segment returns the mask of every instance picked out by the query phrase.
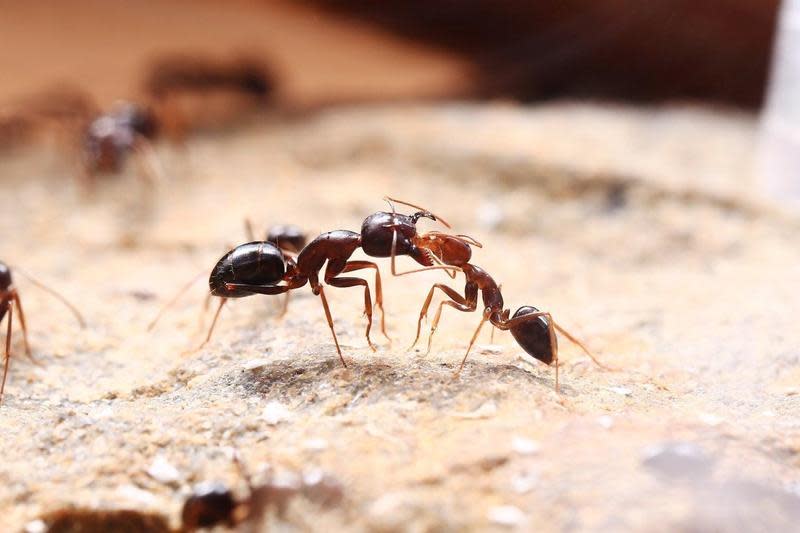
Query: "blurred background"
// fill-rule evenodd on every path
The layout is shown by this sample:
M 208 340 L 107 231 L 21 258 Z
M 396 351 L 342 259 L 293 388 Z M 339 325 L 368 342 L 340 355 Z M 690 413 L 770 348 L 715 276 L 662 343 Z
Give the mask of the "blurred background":
M 645 101 L 699 100 L 755 110 L 763 103 L 779 1 L 775 0 L 648 0 L 608 0 L 600 3 L 587 0 L 454 0 L 406 1 L 310 0 L 303 2 L 280 0 L 166 0 L 158 2 L 103 0 L 21 2 L 2 0 L 0 23 L 0 102 L 8 103 L 47 87 L 66 84 L 82 86 L 102 103 L 139 96 L 149 68 L 161 55 L 179 53 L 223 60 L 239 53 L 261 56 L 273 71 L 281 103 L 301 107 L 343 102 L 407 98 L 506 98 L 529 101 L 568 97 Z

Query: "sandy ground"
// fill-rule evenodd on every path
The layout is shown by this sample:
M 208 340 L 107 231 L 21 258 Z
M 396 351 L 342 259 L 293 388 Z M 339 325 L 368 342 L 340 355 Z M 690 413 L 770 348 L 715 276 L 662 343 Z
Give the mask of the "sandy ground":
M 181 502 L 194 482 L 218 478 L 245 490 L 226 450 L 237 448 L 252 473 L 268 465 L 282 476 L 318 468 L 342 484 L 343 501 L 325 510 L 298 496 L 284 518 L 269 518 L 281 530 L 424 531 L 473 530 L 602 531 L 791 531 L 800 523 L 800 367 L 798 219 L 757 200 L 753 171 L 754 119 L 693 109 L 630 109 L 561 104 L 538 108 L 464 105 L 346 109 L 288 122 L 264 116 L 242 131 L 191 138 L 185 149 L 158 146 L 168 178 L 152 194 L 131 174 L 106 181 L 89 197 L 80 193 L 59 154 L 18 154 L 0 159 L 2 258 L 52 284 L 83 309 L 90 326 L 81 331 L 64 308 L 18 276 L 38 365 L 15 357 L 0 414 L 0 530 L 18 530 L 42 513 L 67 506 L 154 510 L 178 525 Z M 502 283 L 507 306 L 537 305 L 586 342 L 615 371 L 602 371 L 562 338 L 562 394 L 553 392 L 553 370 L 527 358 L 509 334 L 483 335 L 459 380 L 451 377 L 479 317 L 446 309 L 430 355 L 408 350 L 419 310 L 430 284 L 447 279 L 433 272 L 395 279 L 383 268 L 391 346 L 376 331 L 377 354 L 366 347 L 359 290 L 328 290 L 340 340 L 350 367 L 341 369 L 319 303 L 306 287 L 296 293 L 285 318 L 277 318 L 278 303 L 266 297 L 242 299 L 225 308 L 214 340 L 200 352 L 184 353 L 199 341 L 198 317 L 205 288 L 199 281 L 151 334 L 145 326 L 176 288 L 213 265 L 230 244 L 244 241 L 242 219 L 249 215 L 259 225 L 296 222 L 314 234 L 331 229 L 358 229 L 364 216 L 385 208 L 384 193 L 421 203 L 485 244 L 472 259 Z

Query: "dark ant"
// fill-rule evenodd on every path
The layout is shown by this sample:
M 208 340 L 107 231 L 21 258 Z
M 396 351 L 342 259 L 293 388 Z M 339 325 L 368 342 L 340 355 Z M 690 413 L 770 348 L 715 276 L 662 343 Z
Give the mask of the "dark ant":
M 15 307 L 18 314 L 18 318 L 23 334 L 23 339 L 26 355 L 35 363 L 29 343 L 27 326 L 19 294 L 13 284 L 11 270 L 8 265 L 0 261 L 0 322 L 7 316 L 6 340 L 5 345 L 5 358 L 2 382 L 0 386 L 0 404 L 2 400 L 10 362 L 11 352 L 12 323 Z M 17 269 L 19 273 L 24 275 L 30 282 L 53 296 L 64 304 L 74 315 L 83 329 L 85 322 L 78 310 L 59 294 Z
M 499 330 L 510 330 L 517 343 L 530 355 L 548 365 L 555 364 L 555 390 L 559 391 L 558 347 L 555 332 L 557 330 L 580 348 L 601 368 L 605 368 L 582 343 L 556 323 L 549 312 L 543 312 L 532 306 L 521 306 L 511 317 L 509 309 L 503 309 L 504 303 L 499 286 L 487 272 L 469 262 L 472 253 L 470 245 L 481 247 L 480 243 L 466 236 L 455 236 L 438 233 L 427 234 L 420 245 L 425 247 L 440 261 L 447 265 L 457 267 L 465 274 L 466 282 L 463 296 L 449 286 L 437 283 L 432 286 L 420 312 L 415 340 L 409 349 L 413 348 L 419 339 L 422 321 L 427 312 L 437 287 L 451 299 L 441 301 L 431 327 L 426 354 L 430 352 L 433 335 L 438 325 L 443 307 L 447 305 L 462 312 L 474 312 L 477 308 L 478 293 L 481 292 L 484 306 L 481 320 L 471 339 L 463 359 L 455 375 L 459 375 L 484 323 L 488 321 Z
M 150 100 L 158 110 L 165 129 L 173 141 L 184 138 L 188 129 L 228 121 L 268 102 L 274 91 L 274 77 L 264 63 L 256 58 L 240 57 L 225 61 L 217 61 L 193 56 L 173 56 L 161 59 L 152 65 L 144 89 Z
M 82 146 L 82 166 L 87 183 L 92 183 L 98 174 L 109 174 L 121 172 L 128 157 L 132 153 L 139 156 L 144 178 L 151 182 L 161 175 L 155 163 L 151 143 L 156 137 L 159 131 L 157 118 L 152 111 L 131 102 L 119 102 L 107 113 L 101 114 L 89 123 L 83 135 Z
M 284 515 L 290 501 L 294 496 L 302 495 L 311 501 L 327 508 L 340 502 L 343 496 L 341 486 L 338 481 L 318 471 L 304 474 L 300 479 L 276 483 L 270 474 L 266 482 L 255 485 L 240 459 L 238 453 L 234 452 L 233 459 L 248 488 L 248 494 L 243 498 L 236 498 L 231 489 L 219 482 L 204 482 L 196 485 L 192 493 L 185 501 L 181 512 L 182 524 L 181 531 L 194 531 L 201 528 L 209 528 L 222 525 L 232 528 L 244 522 L 250 522 L 254 528 L 260 530 L 260 523 L 269 507 L 273 507 L 279 515 Z
M 290 254 L 296 254 L 306 245 L 307 237 L 299 226 L 288 224 L 290 225 L 277 225 L 270 227 L 266 234 L 266 241 L 276 246 L 284 256 L 286 261 L 293 260 Z M 200 272 L 177 291 L 175 295 L 162 307 L 157 315 L 148 326 L 147 331 L 152 330 L 165 312 L 174 305 L 183 294 L 198 280 L 203 276 L 205 272 Z M 245 218 L 245 233 L 250 242 L 266 242 L 256 240 L 253 225 L 249 218 Z M 204 302 L 201 320 L 207 310 L 211 297 L 215 295 L 209 292 Z M 289 296 L 288 291 L 279 317 L 284 316 L 288 310 Z
M 301 250 L 296 259 L 288 260 L 273 244 L 261 242 L 248 243 L 235 248 L 222 257 L 212 271 L 209 281 L 211 294 L 222 298 L 203 346 L 209 340 L 220 312 L 227 299 L 244 297 L 256 294 L 277 295 L 310 284 L 313 295 L 319 295 L 342 365 L 346 366 L 333 326 L 333 322 L 324 289 L 319 279 L 320 270 L 327 264 L 322 280 L 328 285 L 341 288 L 364 286 L 364 312 L 367 318 L 366 337 L 371 350 L 376 350 L 369 336 L 372 324 L 372 302 L 368 282 L 360 277 L 341 277 L 340 274 L 365 269 L 375 269 L 375 304 L 381 312 L 381 332 L 391 342 L 386 332 L 381 279 L 377 264 L 370 261 L 349 261 L 352 255 L 359 247 L 368 255 L 375 257 L 391 257 L 391 270 L 393 275 L 398 276 L 431 269 L 451 269 L 446 266 L 435 266 L 431 253 L 418 245 L 425 236 L 417 234 L 416 223 L 421 217 L 441 222 L 448 227 L 447 223 L 430 212 L 412 204 L 386 198 L 392 207 L 392 213 L 378 212 L 366 218 L 362 224 L 361 233 L 344 230 L 338 230 L 321 234 Z M 395 264 L 396 255 L 409 255 L 425 268 L 398 273 Z M 421 210 L 411 215 L 395 213 L 392 201 Z

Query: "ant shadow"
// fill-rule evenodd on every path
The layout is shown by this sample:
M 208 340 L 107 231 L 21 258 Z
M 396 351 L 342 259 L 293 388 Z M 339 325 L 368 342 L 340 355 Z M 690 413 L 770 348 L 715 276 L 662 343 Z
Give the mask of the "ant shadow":
M 247 394 L 270 398 L 298 398 L 315 399 L 322 395 L 324 388 L 328 396 L 332 387 L 339 393 L 349 392 L 355 400 L 368 402 L 389 399 L 399 399 L 424 402 L 444 406 L 460 396 L 477 394 L 488 398 L 501 397 L 516 389 L 535 388 L 553 390 L 553 376 L 541 376 L 515 365 L 475 361 L 467 363 L 459 376 L 454 376 L 454 368 L 458 365 L 433 361 L 419 357 L 411 357 L 401 360 L 387 358 L 369 361 L 350 360 L 344 369 L 337 358 L 333 357 L 314 363 L 288 360 L 276 361 L 251 370 L 244 370 L 231 383 Z M 570 387 L 562 387 L 561 393 L 572 395 L 576 392 Z

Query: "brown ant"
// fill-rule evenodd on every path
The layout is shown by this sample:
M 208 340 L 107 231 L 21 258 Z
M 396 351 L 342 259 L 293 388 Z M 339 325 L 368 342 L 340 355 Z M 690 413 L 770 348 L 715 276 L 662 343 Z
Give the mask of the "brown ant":
M 422 321 L 427 312 L 437 287 L 451 299 L 441 301 L 431 327 L 426 354 L 430 352 L 432 339 L 438 325 L 443 307 L 447 305 L 462 312 L 474 312 L 477 308 L 478 292 L 482 294 L 484 308 L 481 320 L 471 339 L 462 361 L 455 375 L 459 375 L 465 364 L 467 357 L 485 322 L 489 321 L 496 328 L 504 331 L 510 330 L 512 335 L 525 352 L 548 365 L 555 364 L 555 389 L 559 390 L 558 348 L 555 329 L 581 348 L 598 366 L 605 368 L 579 340 L 555 323 L 550 313 L 541 311 L 531 306 L 522 306 L 510 317 L 510 309 L 504 309 L 504 303 L 500 288 L 491 276 L 481 268 L 468 262 L 472 253 L 470 245 L 481 247 L 480 243 L 466 236 L 455 236 L 432 232 L 427 234 L 420 245 L 425 247 L 440 261 L 447 265 L 457 267 L 465 274 L 466 282 L 463 296 L 449 286 L 437 283 L 432 286 L 419 314 L 416 337 L 409 349 L 413 348 L 419 339 Z
M 139 157 L 144 177 L 151 183 L 161 174 L 155 163 L 151 142 L 155 139 L 159 131 L 158 122 L 154 113 L 146 108 L 130 102 L 119 102 L 108 112 L 95 117 L 88 125 L 83 135 L 81 148 L 82 156 L 82 166 L 87 183 L 92 183 L 98 174 L 116 174 L 123 170 L 126 160 L 132 153 Z
M 150 72 L 145 82 L 144 90 L 159 113 L 165 130 L 174 141 L 182 139 L 190 127 L 195 128 L 227 121 L 269 101 L 274 91 L 274 77 L 265 64 L 258 59 L 244 56 L 225 61 L 217 61 L 200 57 L 178 55 L 165 57 L 156 61 L 150 68 Z
M 27 326 L 19 294 L 13 284 L 11 270 L 8 265 L 0 261 L 0 322 L 7 316 L 6 340 L 5 345 L 5 358 L 2 382 L 0 386 L 0 403 L 2 402 L 3 394 L 10 363 L 11 351 L 12 322 L 15 308 L 18 314 L 18 319 L 23 332 L 23 339 L 26 355 L 34 362 L 31 349 L 29 344 Z M 22 274 L 32 283 L 50 294 L 63 303 L 75 316 L 81 327 L 85 327 L 85 322 L 78 310 L 59 294 L 17 269 L 18 272 Z
M 305 245 L 307 241 L 306 235 L 300 227 L 292 224 L 282 225 L 274 225 L 267 230 L 265 241 L 257 241 L 251 220 L 245 217 L 245 233 L 250 242 L 266 242 L 271 243 L 281 251 L 286 261 L 293 260 L 291 254 L 297 254 Z M 201 272 L 179 289 L 173 297 L 161 308 L 156 316 L 147 327 L 148 332 L 152 330 L 165 312 L 174 305 L 183 294 L 198 280 L 203 276 L 205 272 Z M 204 301 L 201 319 L 207 310 L 211 298 L 215 294 L 209 293 Z M 289 296 L 288 291 L 279 317 L 284 316 L 288 310 Z
M 296 259 L 290 261 L 271 243 L 255 242 L 239 246 L 222 257 L 212 271 L 209 281 L 211 294 L 222 298 L 204 344 L 209 340 L 220 311 L 228 298 L 246 297 L 255 294 L 277 295 L 310 284 L 313 295 L 319 295 L 342 365 L 346 366 L 333 326 L 333 322 L 324 289 L 318 277 L 324 265 L 323 281 L 328 285 L 341 288 L 364 286 L 364 312 L 367 318 L 366 337 L 371 350 L 376 350 L 369 336 L 372 324 L 372 302 L 368 282 L 363 278 L 339 275 L 349 272 L 365 269 L 375 269 L 375 304 L 381 312 L 381 330 L 384 336 L 391 341 L 386 333 L 380 272 L 376 263 L 369 261 L 349 261 L 352 255 L 359 247 L 370 257 L 391 257 L 391 274 L 398 276 L 429 269 L 452 269 L 446 266 L 435 266 L 430 252 L 419 246 L 424 236 L 417 234 L 416 223 L 421 217 L 448 224 L 430 212 L 412 204 L 386 198 L 392 207 L 392 213 L 378 212 L 364 219 L 360 233 L 346 230 L 337 230 L 321 234 L 301 250 Z M 409 255 L 425 268 L 398 273 L 395 264 L 396 255 Z M 411 215 L 395 213 L 392 200 L 421 210 Z

